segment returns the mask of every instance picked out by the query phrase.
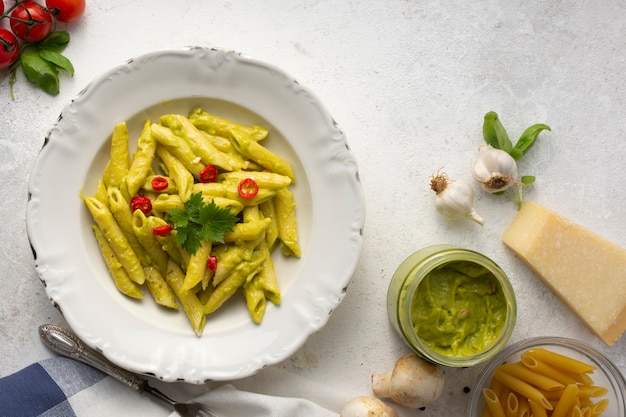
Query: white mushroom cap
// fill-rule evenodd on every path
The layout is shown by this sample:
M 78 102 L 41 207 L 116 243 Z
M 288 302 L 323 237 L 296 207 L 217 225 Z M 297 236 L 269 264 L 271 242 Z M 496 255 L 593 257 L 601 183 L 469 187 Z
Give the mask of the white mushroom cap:
M 375 395 L 382 398 L 390 398 L 397 403 L 410 408 L 420 408 L 430 405 L 441 395 L 444 385 L 444 377 L 443 370 L 438 366 L 423 359 L 416 354 L 406 354 L 398 359 L 392 371 L 385 373 L 372 375 L 372 388 Z
M 353 399 L 344 405 L 340 413 L 340 417 L 398 417 L 397 412 L 392 408 L 379 399 L 377 398 L 365 396 L 361 396 Z

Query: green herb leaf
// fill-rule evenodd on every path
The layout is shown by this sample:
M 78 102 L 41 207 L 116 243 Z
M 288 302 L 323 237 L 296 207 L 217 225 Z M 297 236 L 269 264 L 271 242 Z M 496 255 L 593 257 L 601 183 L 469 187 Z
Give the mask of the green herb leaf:
M 531 176 L 527 175 L 528 176 L 521 176 L 520 181 L 521 179 L 522 184 L 527 185 L 529 185 L 535 182 L 535 176 Z
M 39 54 L 41 58 L 56 66 L 69 72 L 73 77 L 74 73 L 74 68 L 71 62 L 65 57 L 59 53 L 55 51 L 51 50 L 40 50 Z
M 529 127 L 524 131 L 516 144 L 514 148 L 524 152 L 531 148 L 541 131 L 546 130 L 551 131 L 550 127 L 544 124 L 536 124 Z
M 201 193 L 196 193 L 191 195 L 189 200 L 184 205 L 184 210 L 178 209 L 172 209 L 167 212 L 169 216 L 168 222 L 173 225 L 176 232 L 176 244 L 182 247 L 194 255 L 202 244 L 202 240 L 223 243 L 224 234 L 233 230 L 233 226 L 237 223 L 238 219 L 226 208 L 222 208 L 217 206 L 212 199 L 207 205 L 204 201 Z
M 25 51 L 20 54 L 20 61 L 24 74 L 29 81 L 47 93 L 53 95 L 57 95 L 59 92 L 59 86 L 58 71 L 55 65 L 41 58 L 41 57 L 37 51 Z
M 484 115 L 483 131 L 483 135 L 486 142 L 494 148 L 503 150 L 509 153 L 513 147 L 506 131 L 499 119 L 497 113 L 491 111 Z
M 52 51 L 59 52 L 63 51 L 69 42 L 70 36 L 67 31 L 58 31 L 52 32 L 44 39 L 36 44 L 39 48 Z

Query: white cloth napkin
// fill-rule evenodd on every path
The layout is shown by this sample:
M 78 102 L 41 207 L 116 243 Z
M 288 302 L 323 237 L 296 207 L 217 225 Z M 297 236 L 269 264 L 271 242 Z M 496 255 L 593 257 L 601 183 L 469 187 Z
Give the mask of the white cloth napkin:
M 223 417 L 240 417 L 244 416 L 267 417 L 293 417 L 297 416 L 310 417 L 338 417 L 338 414 L 330 411 L 308 400 L 300 398 L 280 397 L 241 391 L 230 385 L 224 385 L 194 399 L 196 401 L 209 405 L 212 410 Z M 174 412 L 169 417 L 178 417 L 178 414 Z
M 62 357 L 54 357 L 33 364 L 13 374 L 0 378 L 0 417 L 109 417 L 113 415 L 131 415 L 135 417 L 175 417 L 179 415 L 146 394 L 140 395 L 112 378 L 80 362 Z M 222 417 L 338 417 L 338 415 L 306 399 L 259 394 L 240 390 L 229 384 L 225 384 L 196 396 L 193 400 L 206 403 Z

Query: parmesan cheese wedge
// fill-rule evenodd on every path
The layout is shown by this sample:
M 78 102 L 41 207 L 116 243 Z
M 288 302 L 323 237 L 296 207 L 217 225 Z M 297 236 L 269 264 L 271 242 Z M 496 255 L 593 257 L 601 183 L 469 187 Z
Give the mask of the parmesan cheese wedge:
M 542 280 L 592 331 L 608 345 L 613 345 L 626 329 L 626 250 L 558 214 L 535 203 L 529 201 L 524 203 L 521 209 L 505 231 L 502 238 L 503 242 L 521 258 Z

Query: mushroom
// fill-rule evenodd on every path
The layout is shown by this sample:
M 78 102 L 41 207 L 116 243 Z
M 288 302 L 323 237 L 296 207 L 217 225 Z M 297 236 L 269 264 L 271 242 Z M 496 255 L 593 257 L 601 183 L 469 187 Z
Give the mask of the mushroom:
M 441 395 L 444 385 L 444 374 L 440 367 L 423 359 L 416 354 L 411 353 L 401 356 L 395 364 L 393 371 L 372 375 L 372 388 L 375 395 L 381 398 L 390 398 L 395 402 L 408 408 L 420 408 L 430 405 Z
M 392 408 L 379 399 L 377 398 L 365 396 L 361 396 L 353 399 L 344 405 L 340 413 L 340 417 L 398 417 L 397 412 Z

